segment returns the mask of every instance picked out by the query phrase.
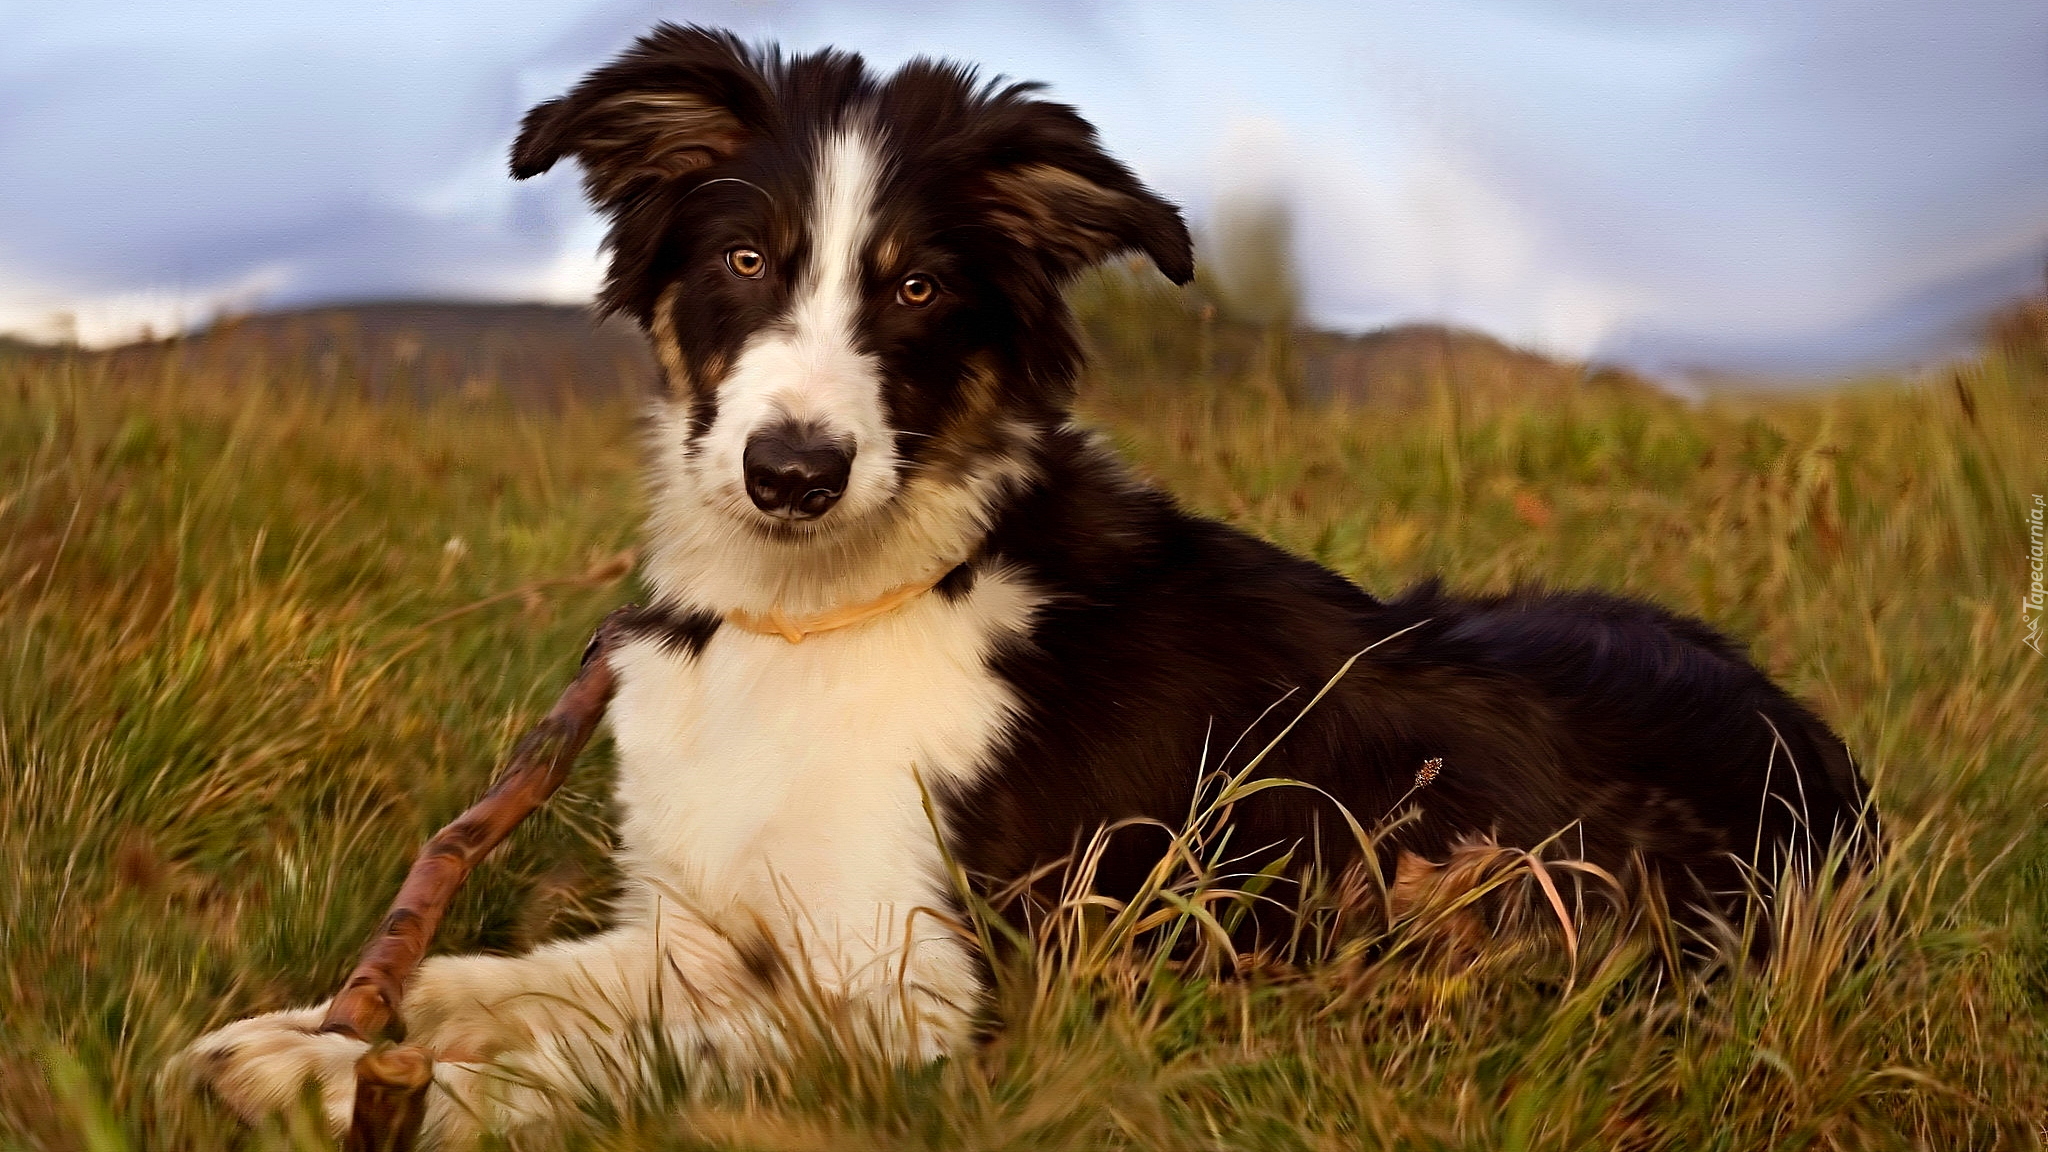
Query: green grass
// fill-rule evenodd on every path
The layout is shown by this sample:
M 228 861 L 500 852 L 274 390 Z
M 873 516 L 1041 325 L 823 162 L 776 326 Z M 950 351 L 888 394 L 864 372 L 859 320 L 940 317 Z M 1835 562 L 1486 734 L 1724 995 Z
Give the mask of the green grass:
M 1584 583 L 1652 597 L 1728 629 L 1845 735 L 1875 785 L 1896 842 L 1877 876 L 1791 901 L 1777 958 L 1705 979 L 1659 967 L 1640 940 L 1591 930 L 1572 966 L 1553 927 L 1474 959 L 1431 945 L 1424 917 L 1351 940 L 1322 964 L 1226 981 L 1158 969 L 1140 947 L 1061 967 L 1054 946 L 1006 971 L 999 1040 L 936 1068 L 900 1070 L 815 1042 L 788 1068 L 706 1099 L 575 1121 L 536 1148 L 1498 1149 L 2039 1148 L 2048 1114 L 2048 779 L 2041 658 L 2021 645 L 2029 496 L 2048 489 L 2040 420 L 2048 388 L 2038 357 L 1990 353 L 1949 382 L 1922 388 L 1881 381 L 1793 399 L 1726 399 L 1701 407 L 1598 388 L 1517 403 L 1446 381 L 1424 410 L 1289 410 L 1244 387 L 1172 396 L 1125 381 L 1098 390 L 1089 415 L 1186 502 L 1324 561 L 1381 593 L 1439 571 L 1460 589 Z M 424 836 L 478 794 L 497 759 L 567 679 L 586 630 L 633 589 L 604 566 L 636 538 L 638 431 L 623 405 L 536 415 L 476 401 L 385 408 L 314 387 L 296 366 L 0 359 L 0 1148 L 316 1148 L 303 1116 L 256 1135 L 157 1081 L 167 1057 L 210 1026 L 332 992 Z M 515 949 L 601 923 L 607 890 L 604 746 L 472 882 L 440 935 L 445 949 Z

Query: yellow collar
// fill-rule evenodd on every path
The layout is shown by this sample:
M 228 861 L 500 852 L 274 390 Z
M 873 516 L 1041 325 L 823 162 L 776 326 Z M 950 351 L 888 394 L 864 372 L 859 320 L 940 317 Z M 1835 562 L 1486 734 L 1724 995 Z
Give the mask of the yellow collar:
M 935 587 L 956 569 L 958 565 L 942 570 L 931 578 L 899 586 L 866 603 L 838 608 L 804 617 L 790 617 L 777 608 L 758 614 L 739 609 L 728 611 L 725 621 L 745 631 L 763 635 L 779 636 L 791 644 L 801 643 L 808 636 L 849 627 L 891 612 Z

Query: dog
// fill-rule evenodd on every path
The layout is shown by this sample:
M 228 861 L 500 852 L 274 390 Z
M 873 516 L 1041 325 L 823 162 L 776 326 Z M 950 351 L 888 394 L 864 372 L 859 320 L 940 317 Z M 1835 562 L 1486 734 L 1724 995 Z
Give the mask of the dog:
M 1183 285 L 1195 268 L 1183 216 L 1107 153 L 1076 110 L 952 63 L 918 59 L 883 77 L 839 50 L 792 57 L 705 28 L 663 25 L 524 120 L 511 159 L 521 179 L 574 157 L 610 231 L 601 307 L 636 319 L 656 350 L 664 388 L 652 405 L 646 564 L 651 599 L 612 654 L 620 860 L 629 884 L 614 929 L 517 956 L 439 955 L 419 969 L 402 1007 L 408 1036 L 439 1055 L 427 1131 L 445 1142 L 539 1118 L 598 1069 L 634 1066 L 624 1038 L 655 1028 L 673 1051 L 746 1068 L 786 1051 L 769 994 L 791 976 L 860 1014 L 857 1041 L 903 1061 L 930 1061 L 972 1042 L 988 964 L 957 926 L 960 875 L 986 891 L 1051 869 L 1118 822 L 1184 820 L 1220 732 L 1272 746 L 1257 773 L 1314 786 L 1268 788 L 1232 809 L 1246 872 L 1314 853 L 1336 870 L 1378 853 L 1442 860 L 1473 835 L 1528 849 L 1569 830 L 1572 853 L 1618 874 L 1634 862 L 1680 908 L 1717 908 L 1799 848 L 1822 851 L 1864 820 L 1865 788 L 1840 739 L 1708 626 L 1633 600 L 1589 592 L 1456 598 L 1430 583 L 1389 602 L 1250 535 L 1184 511 L 1069 420 L 1083 349 L 1062 292 L 1077 274 L 1114 255 L 1138 255 Z M 286 1106 L 312 1081 L 337 1128 L 347 1119 L 358 1040 L 317 1031 L 324 1006 L 244 1019 L 199 1040 L 190 1056 L 222 1099 L 249 1118 Z M 1166 844 L 1147 824 L 1100 840 L 1093 883 L 1111 897 L 1138 890 Z M 1343 834 L 1338 806 L 1367 820 L 1413 797 L 1416 816 L 1374 848 Z M 1313 708 L 1275 708 L 1276 700 L 1329 685 Z M 1239 928 L 1252 948 L 1272 941 L 1264 915 Z

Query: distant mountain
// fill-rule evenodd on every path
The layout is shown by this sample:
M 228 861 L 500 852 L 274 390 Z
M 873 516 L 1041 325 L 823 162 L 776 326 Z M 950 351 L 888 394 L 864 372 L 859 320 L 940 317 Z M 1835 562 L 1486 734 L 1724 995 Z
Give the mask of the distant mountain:
M 174 349 L 182 356 L 233 370 L 275 366 L 308 373 L 325 385 L 356 388 L 377 397 L 424 399 L 453 392 L 476 396 L 502 395 L 520 402 L 549 401 L 572 395 L 595 399 L 646 393 L 656 376 L 646 341 L 632 323 L 615 318 L 599 321 L 583 306 L 416 301 L 360 303 L 233 317 L 186 337 L 118 350 L 117 354 Z
M 1661 394 L 1661 389 L 1626 370 L 1559 360 L 1508 344 L 1484 333 L 1432 324 L 1408 324 L 1353 336 L 1311 330 L 1299 334 L 1297 348 L 1302 395 L 1355 405 L 1406 409 L 1427 405 L 1446 387 L 1462 399 L 1503 399 L 1514 396 L 1551 395 L 1586 386 Z
M 398 301 L 339 305 L 230 317 L 189 336 L 124 346 L 103 354 L 126 360 L 172 354 L 197 371 L 272 374 L 386 398 L 424 400 L 454 394 L 536 403 L 646 395 L 657 375 L 645 338 L 632 323 L 616 318 L 598 321 L 588 307 L 563 305 Z M 1200 381 L 1265 389 L 1277 377 L 1300 400 L 1397 409 L 1424 407 L 1448 389 L 1462 400 L 1555 393 L 1588 385 L 1656 390 L 1630 373 L 1555 360 L 1476 332 L 1418 323 L 1357 335 L 1297 329 L 1275 357 L 1265 329 L 1175 298 L 1107 304 L 1085 295 L 1077 302 L 1091 348 L 1093 386 L 1116 388 L 1144 381 L 1174 389 Z M 53 349 L 0 337 L 0 353 L 51 354 Z
M 26 356 L 47 353 L 51 350 L 48 346 L 6 335 L 0 333 L 0 355 Z
M 1585 386 L 1624 388 L 1658 396 L 1662 391 L 1631 372 L 1554 359 L 1475 331 L 1430 324 L 1409 324 L 1361 334 L 1346 334 L 1292 324 L 1286 312 L 1260 314 L 1199 272 L 1191 286 L 1176 289 L 1138 262 L 1108 264 L 1079 280 L 1069 296 L 1089 345 L 1093 384 L 1111 391 L 1176 390 L 1194 384 L 1290 396 L 1300 400 L 1403 410 L 1427 405 L 1446 392 L 1461 399 L 1559 394 Z

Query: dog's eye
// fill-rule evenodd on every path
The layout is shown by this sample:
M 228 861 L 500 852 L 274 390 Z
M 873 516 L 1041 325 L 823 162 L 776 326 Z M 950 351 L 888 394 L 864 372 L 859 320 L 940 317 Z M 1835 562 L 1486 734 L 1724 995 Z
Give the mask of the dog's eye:
M 755 249 L 744 247 L 738 247 L 727 251 L 725 258 L 727 266 L 734 274 L 747 279 L 758 279 L 764 274 L 766 262 L 764 256 Z
M 913 274 L 903 279 L 898 287 L 896 297 L 898 303 L 908 307 L 921 308 L 931 303 L 939 290 L 935 280 L 923 274 Z

